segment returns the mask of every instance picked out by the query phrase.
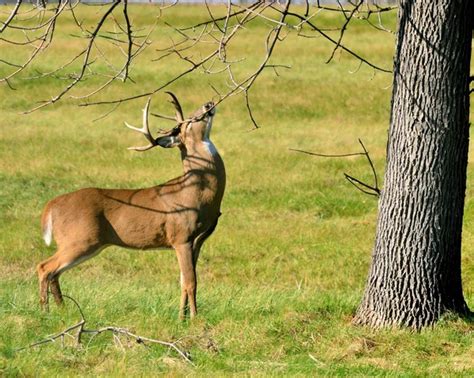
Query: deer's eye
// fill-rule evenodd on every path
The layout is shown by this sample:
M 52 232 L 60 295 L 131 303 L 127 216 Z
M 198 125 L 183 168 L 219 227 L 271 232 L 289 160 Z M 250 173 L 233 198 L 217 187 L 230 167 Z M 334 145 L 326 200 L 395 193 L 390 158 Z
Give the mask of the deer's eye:
M 174 136 L 175 136 L 179 135 L 180 131 L 180 126 L 176 126 L 178 127 L 175 127 L 172 131 L 171 135 Z

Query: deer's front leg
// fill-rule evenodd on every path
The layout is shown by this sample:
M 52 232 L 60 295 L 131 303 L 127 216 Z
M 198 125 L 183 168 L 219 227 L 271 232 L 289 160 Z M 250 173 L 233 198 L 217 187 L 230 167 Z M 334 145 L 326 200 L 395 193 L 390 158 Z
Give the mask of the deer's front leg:
M 181 319 L 185 318 L 189 303 L 190 317 L 192 318 L 197 314 L 196 297 L 196 293 L 197 283 L 195 267 L 193 263 L 193 251 L 191 243 L 187 243 L 175 247 L 180 270 L 181 298 L 179 315 Z

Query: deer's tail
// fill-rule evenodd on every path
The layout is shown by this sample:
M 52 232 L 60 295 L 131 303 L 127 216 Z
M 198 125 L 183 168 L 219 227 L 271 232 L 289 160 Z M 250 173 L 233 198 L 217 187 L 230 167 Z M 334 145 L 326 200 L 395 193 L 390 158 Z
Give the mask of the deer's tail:
M 46 245 L 50 246 L 52 242 L 53 236 L 53 226 L 52 209 L 50 205 L 48 204 L 44 210 L 42 216 L 41 220 L 42 234 L 44 240 L 46 244 Z

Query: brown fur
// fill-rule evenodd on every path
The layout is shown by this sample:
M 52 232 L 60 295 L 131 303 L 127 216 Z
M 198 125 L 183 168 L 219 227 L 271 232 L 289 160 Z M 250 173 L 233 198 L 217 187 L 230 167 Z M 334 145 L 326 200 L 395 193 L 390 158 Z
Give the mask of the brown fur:
M 107 246 L 114 245 L 135 249 L 173 248 L 176 252 L 181 274 L 181 291 L 180 316 L 184 317 L 188 302 L 192 318 L 197 313 L 196 298 L 196 266 L 200 249 L 204 241 L 215 230 L 220 212 L 220 206 L 225 186 L 225 170 L 223 162 L 218 153 L 212 154 L 206 143 L 206 127 L 209 115 L 202 117 L 206 111 L 204 107 L 193 116 L 203 119 L 182 123 L 176 145 L 180 147 L 184 171 L 183 175 L 155 187 L 134 190 L 86 188 L 60 196 L 50 201 L 44 209 L 41 220 L 43 230 L 47 227 L 48 215 L 52 214 L 52 232 L 58 248 L 55 254 L 37 266 L 40 285 L 40 301 L 43 307 L 47 308 L 49 286 L 57 304 L 63 302 L 58 279 L 62 272 L 94 256 Z

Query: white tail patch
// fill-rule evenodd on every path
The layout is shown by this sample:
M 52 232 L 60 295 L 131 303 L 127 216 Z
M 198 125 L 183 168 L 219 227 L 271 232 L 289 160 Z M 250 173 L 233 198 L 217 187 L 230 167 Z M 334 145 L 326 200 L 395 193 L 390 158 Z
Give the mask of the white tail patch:
M 44 225 L 43 234 L 43 238 L 47 246 L 50 246 L 52 242 L 52 233 L 53 229 L 52 218 L 52 211 L 50 210 L 47 216 L 47 221 L 45 227 Z

